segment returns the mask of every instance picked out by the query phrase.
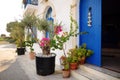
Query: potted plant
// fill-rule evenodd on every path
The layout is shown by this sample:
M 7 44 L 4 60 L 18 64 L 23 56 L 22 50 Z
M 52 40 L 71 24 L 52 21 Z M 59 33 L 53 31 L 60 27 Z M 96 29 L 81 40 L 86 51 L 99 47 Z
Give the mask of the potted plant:
M 80 64 L 84 64 L 87 57 L 91 56 L 93 53 L 93 51 L 89 49 L 87 49 L 87 45 L 85 43 L 81 45 L 78 49 L 78 57 Z
M 10 32 L 10 35 L 14 40 L 17 47 L 16 53 L 17 51 L 18 55 L 24 55 L 25 53 L 25 44 L 24 43 L 25 39 L 24 41 L 25 35 L 24 33 L 25 27 L 21 22 L 15 21 L 16 22 L 11 22 L 7 24 L 7 31 Z
M 54 73 L 55 69 L 55 59 L 56 55 L 54 53 L 50 53 L 50 48 L 49 44 L 50 46 L 49 42 L 50 42 L 48 38 L 45 37 L 41 40 L 37 39 L 37 36 L 35 35 L 33 30 L 32 29 L 33 27 L 37 27 L 39 31 L 43 32 L 45 34 L 46 32 L 50 32 L 49 24 L 47 20 L 43 19 L 41 19 L 37 18 L 34 14 L 29 15 L 28 13 L 27 16 L 26 14 L 22 20 L 23 24 L 27 27 L 26 28 L 30 29 L 35 38 L 35 40 L 38 44 L 39 46 L 42 50 L 42 55 L 36 55 L 36 70 L 38 75 L 44 75 L 42 76 L 48 75 Z
M 78 66 L 78 59 L 77 50 L 77 46 L 76 48 L 70 49 L 68 53 L 68 57 L 70 64 L 71 71 L 72 70 L 76 70 Z
M 29 55 L 31 60 L 35 59 L 35 54 L 33 46 L 34 42 L 33 40 L 29 41 L 25 41 L 25 46 L 28 46 L 30 49 Z
M 38 71 L 37 69 L 37 74 L 44 75 L 46 75 L 54 73 L 55 63 L 55 56 L 57 56 L 49 51 L 52 50 L 58 49 L 63 50 L 65 57 L 66 57 L 64 45 L 70 38 L 72 36 L 76 36 L 78 34 L 77 31 L 78 26 L 77 25 L 76 21 L 71 17 L 71 25 L 69 34 L 68 32 L 63 32 L 62 27 L 62 25 L 61 24 L 57 24 L 53 25 L 53 23 L 49 24 L 50 22 L 43 19 L 42 20 L 38 20 L 37 26 L 39 30 L 44 32 L 44 33 L 48 32 L 49 33 L 49 37 L 43 37 L 39 42 L 40 48 L 41 48 L 43 53 L 42 56 L 36 56 L 36 64 Z M 74 31 L 73 29 L 73 25 L 72 25 L 73 23 L 76 24 Z M 52 28 L 49 26 L 52 25 Z M 59 34 L 62 33 L 62 36 Z M 45 63 L 44 64 L 44 65 L 41 64 Z M 53 66 L 50 66 L 51 64 Z M 49 63 L 50 65 L 48 65 Z M 47 57 L 48 56 L 50 57 Z M 53 60 L 50 60 L 51 59 Z
M 70 76 L 70 65 L 67 57 L 63 56 L 61 56 L 60 60 L 60 64 L 61 64 L 63 68 L 62 67 L 62 72 L 63 78 L 69 78 Z
M 25 29 L 24 24 L 23 26 L 21 22 L 18 22 L 17 26 L 16 27 L 13 32 L 14 33 L 15 31 L 15 35 L 11 36 L 17 41 L 15 42 L 17 46 L 17 51 L 18 55 L 24 55 L 25 53 L 25 49 L 26 51 L 24 42 L 25 40 L 25 35 L 24 31 Z
M 34 33 L 32 29 L 33 26 L 35 26 L 39 29 L 38 30 L 44 33 L 44 35 L 47 33 L 50 35 L 48 37 L 46 36 L 45 35 L 41 40 L 37 39 L 37 38 L 35 35 L 36 41 L 39 45 L 40 49 L 41 47 L 42 53 L 43 54 L 37 55 L 36 56 L 36 66 L 37 74 L 41 75 L 45 76 L 43 75 L 48 75 L 54 73 L 55 69 L 54 71 L 55 67 L 55 59 L 56 55 L 55 54 L 50 52 L 52 50 L 58 49 L 63 50 L 65 56 L 66 56 L 64 47 L 64 43 L 68 41 L 69 40 L 71 36 L 76 36 L 80 33 L 77 33 L 77 29 L 78 29 L 77 23 L 72 17 L 70 18 L 71 22 L 70 30 L 69 34 L 68 32 L 63 32 L 62 29 L 62 28 L 61 24 L 53 25 L 53 22 L 52 21 L 48 21 L 44 19 L 40 19 L 33 15 L 28 15 L 24 17 L 22 21 L 25 25 L 27 28 L 31 29 L 31 31 L 33 34 L 34 36 Z M 73 24 L 75 24 L 75 29 L 73 29 Z M 62 35 L 61 37 L 59 33 L 61 33 L 62 31 L 63 35 L 62 33 Z

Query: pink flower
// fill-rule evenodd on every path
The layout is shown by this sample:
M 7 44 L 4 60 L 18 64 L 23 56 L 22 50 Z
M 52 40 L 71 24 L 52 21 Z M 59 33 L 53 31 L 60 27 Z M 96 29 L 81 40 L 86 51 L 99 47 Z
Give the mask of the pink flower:
M 41 42 L 40 40 L 40 45 L 41 47 L 48 46 L 50 43 L 50 39 L 48 38 L 42 38 Z
M 54 31 L 55 34 L 59 34 L 62 30 L 62 26 L 55 26 Z
M 49 41 L 51 39 L 47 38 L 42 38 L 42 41 Z
M 44 47 L 44 43 L 41 42 L 40 45 L 42 47 Z

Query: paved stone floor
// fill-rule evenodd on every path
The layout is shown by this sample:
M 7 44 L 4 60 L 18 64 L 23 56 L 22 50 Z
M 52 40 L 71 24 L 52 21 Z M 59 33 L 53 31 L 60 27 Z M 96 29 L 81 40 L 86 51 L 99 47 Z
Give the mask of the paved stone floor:
M 26 54 L 24 55 L 18 56 L 15 52 L 16 48 L 15 45 L 11 44 L 7 44 L 5 45 L 0 45 L 0 80 L 76 80 L 75 78 L 71 76 L 70 78 L 63 78 L 62 75 L 61 69 L 60 67 L 56 65 L 56 69 L 54 74 L 46 76 L 43 76 L 37 75 L 36 70 L 35 60 L 30 60 L 29 55 L 26 51 Z
M 36 71 L 35 60 L 30 60 L 28 54 L 20 56 L 19 57 L 18 55 L 16 61 L 14 63 L 13 62 L 9 68 L 1 72 L 0 73 L 0 80 L 75 80 L 75 78 L 71 77 L 67 79 L 62 78 L 62 74 L 60 70 L 61 69 L 56 68 L 56 70 L 54 74 L 46 76 L 41 76 L 36 74 Z
M 0 80 L 77 80 L 71 76 L 70 78 L 63 78 L 62 75 L 60 67 L 57 67 L 56 65 L 56 69 L 54 74 L 46 76 L 43 76 L 37 75 L 36 70 L 35 60 L 30 60 L 28 53 L 24 54 L 26 55 L 17 56 L 17 54 L 15 52 L 15 50 L 11 52 L 14 52 L 14 54 L 16 54 L 13 62 L 9 62 L 5 63 L 10 65 L 2 71 L 0 73 Z M 0 47 L 1 50 L 4 47 L 4 49 L 7 47 L 11 47 L 9 46 L 11 45 L 5 47 L 6 46 L 4 46 Z M 1 65 L 0 67 L 1 69 Z
M 11 64 L 11 63 L 15 62 L 16 58 L 15 49 L 16 51 L 15 45 L 11 44 L 3 44 L 5 45 L 0 45 L 0 72 L 8 68 Z
M 23 70 L 18 62 L 19 61 L 14 61 L 16 62 L 12 63 L 10 67 L 5 70 L 1 72 L 0 73 L 0 80 L 30 80 L 27 75 L 26 75 L 24 70 Z

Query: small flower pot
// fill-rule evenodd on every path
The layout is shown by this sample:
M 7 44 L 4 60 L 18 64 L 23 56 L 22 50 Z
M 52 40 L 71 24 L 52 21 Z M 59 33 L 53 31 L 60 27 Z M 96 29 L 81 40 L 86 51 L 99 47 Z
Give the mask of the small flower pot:
M 78 63 L 76 62 L 72 63 L 70 63 L 70 69 L 72 70 L 76 70 L 78 66 Z
M 85 64 L 86 57 L 82 57 L 80 61 L 81 66 L 82 65 Z
M 29 55 L 30 59 L 33 60 L 35 59 L 35 52 L 30 52 Z
M 69 78 L 70 76 L 70 70 L 67 70 L 63 69 L 62 72 L 63 78 Z

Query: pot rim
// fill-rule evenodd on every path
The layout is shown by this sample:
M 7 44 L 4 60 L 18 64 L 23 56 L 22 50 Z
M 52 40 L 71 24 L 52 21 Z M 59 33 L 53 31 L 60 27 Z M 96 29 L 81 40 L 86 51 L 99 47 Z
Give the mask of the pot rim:
M 43 55 L 42 53 L 38 54 L 40 53 L 36 54 L 36 57 L 46 57 L 44 58 L 51 57 L 56 57 L 56 54 L 54 53 L 50 53 L 50 55 Z

